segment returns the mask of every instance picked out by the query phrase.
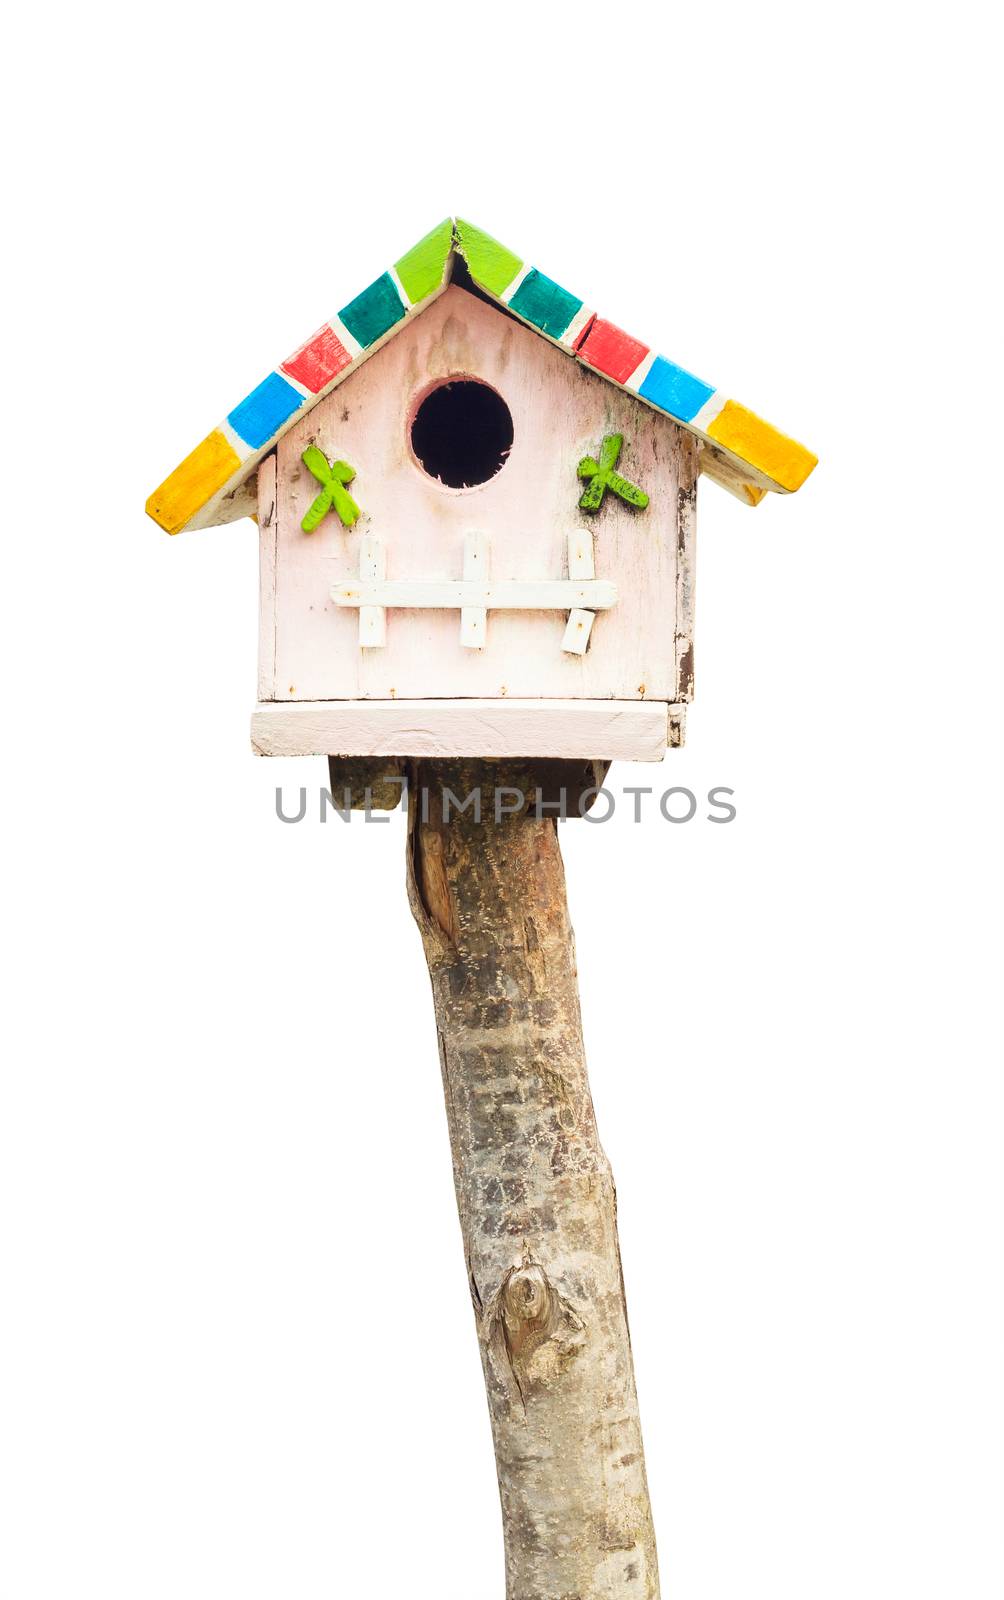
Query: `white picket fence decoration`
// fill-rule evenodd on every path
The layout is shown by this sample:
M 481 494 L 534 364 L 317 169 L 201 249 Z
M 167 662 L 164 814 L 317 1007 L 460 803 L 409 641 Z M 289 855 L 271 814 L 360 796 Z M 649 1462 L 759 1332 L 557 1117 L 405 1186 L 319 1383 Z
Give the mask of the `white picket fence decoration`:
M 386 553 L 382 540 L 372 535 L 364 536 L 360 547 L 359 580 L 333 586 L 329 594 L 338 606 L 359 609 L 359 647 L 376 649 L 386 644 L 386 608 L 455 609 L 460 610 L 460 643 L 468 649 L 483 649 L 487 640 L 487 611 L 494 609 L 537 610 L 567 610 L 569 614 L 561 646 L 565 652 L 582 655 L 586 650 L 595 612 L 611 608 L 617 601 L 617 588 L 611 581 L 595 579 L 593 536 L 589 530 L 578 530 L 568 536 L 568 578 L 550 580 L 489 580 L 489 539 L 479 532 L 467 533 L 464 544 L 462 580 L 392 580 L 385 577 Z

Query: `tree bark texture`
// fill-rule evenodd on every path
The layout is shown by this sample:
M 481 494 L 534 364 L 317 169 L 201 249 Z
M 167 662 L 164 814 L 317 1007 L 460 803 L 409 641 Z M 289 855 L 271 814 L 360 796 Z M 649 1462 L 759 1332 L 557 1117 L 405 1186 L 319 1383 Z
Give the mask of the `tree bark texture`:
M 615 1188 L 596 1130 L 584 1055 L 573 943 L 556 822 L 531 812 L 494 818 L 494 785 L 533 789 L 533 771 L 499 763 L 446 761 L 415 764 L 409 801 L 409 893 L 431 974 L 459 1213 L 491 1417 L 503 1516 L 508 1600 L 650 1600 L 658 1595 L 658 1575 L 617 1238 Z M 444 787 L 464 801 L 481 786 L 481 822 L 469 809 L 444 821 L 440 798 Z

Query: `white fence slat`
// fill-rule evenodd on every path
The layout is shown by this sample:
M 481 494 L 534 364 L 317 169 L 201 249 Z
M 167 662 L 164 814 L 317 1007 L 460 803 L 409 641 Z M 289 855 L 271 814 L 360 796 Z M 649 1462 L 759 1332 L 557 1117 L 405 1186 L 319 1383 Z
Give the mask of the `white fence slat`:
M 570 579 L 593 579 L 595 575 L 593 535 L 591 529 L 575 530 L 568 535 L 568 574 Z
M 566 652 L 581 655 L 585 653 L 595 614 L 591 611 L 575 608 L 570 611 L 561 647 Z
M 386 645 L 386 608 L 381 604 L 366 604 L 359 607 L 359 648 L 378 648 Z M 359 569 L 360 580 L 381 582 L 385 579 L 386 553 L 382 541 L 374 535 L 363 535 L 360 546 Z
M 570 579 L 592 580 L 595 575 L 593 533 L 588 529 L 578 529 L 568 534 L 568 571 Z M 564 652 L 583 656 L 586 650 L 594 617 L 593 611 L 577 607 L 570 611 L 561 647 Z
M 465 581 L 487 580 L 489 576 L 489 543 L 486 535 L 479 532 L 469 532 L 465 535 L 464 548 L 463 577 Z M 460 642 L 465 647 L 473 649 L 484 649 L 487 636 L 487 608 L 483 606 L 462 606 L 460 614 Z

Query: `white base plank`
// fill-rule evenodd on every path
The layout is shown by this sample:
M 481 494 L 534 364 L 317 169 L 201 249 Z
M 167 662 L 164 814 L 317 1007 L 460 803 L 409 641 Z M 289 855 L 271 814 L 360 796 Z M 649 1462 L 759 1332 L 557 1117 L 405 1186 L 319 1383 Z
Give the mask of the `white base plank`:
M 682 744 L 684 707 L 656 701 L 489 699 L 459 700 L 375 700 L 260 703 L 252 716 L 251 736 L 254 752 L 261 756 L 340 755 L 443 757 L 449 756 L 586 758 L 661 761 L 668 744 Z

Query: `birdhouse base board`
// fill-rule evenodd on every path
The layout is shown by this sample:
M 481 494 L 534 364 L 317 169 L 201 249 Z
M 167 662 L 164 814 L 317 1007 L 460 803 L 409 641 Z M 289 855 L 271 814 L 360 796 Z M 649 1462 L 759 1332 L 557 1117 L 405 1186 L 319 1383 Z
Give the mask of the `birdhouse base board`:
M 660 762 L 667 747 L 683 743 L 685 705 L 653 701 L 492 699 L 440 700 L 401 700 L 285 702 L 259 703 L 251 719 L 251 742 L 256 754 L 264 756 L 343 755 L 349 756 L 474 757 L 543 757 Z

